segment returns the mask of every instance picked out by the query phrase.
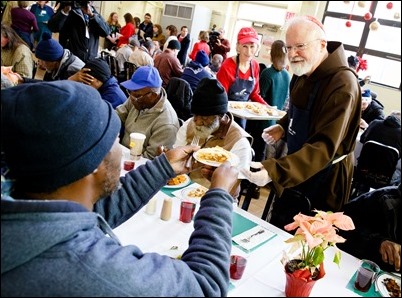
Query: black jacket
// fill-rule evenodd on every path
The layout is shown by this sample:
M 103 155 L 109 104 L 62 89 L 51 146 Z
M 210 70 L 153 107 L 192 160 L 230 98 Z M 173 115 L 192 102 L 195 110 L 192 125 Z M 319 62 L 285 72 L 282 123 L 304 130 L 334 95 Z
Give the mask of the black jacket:
M 99 42 L 99 37 L 107 37 L 110 33 L 110 28 L 101 15 L 93 8 L 93 17 L 86 20 L 87 15 L 84 16 L 81 8 L 74 8 L 69 12 L 68 16 L 64 15 L 60 9 L 49 21 L 48 24 L 49 29 L 53 32 L 59 32 L 59 43 L 65 48 L 70 50 L 75 55 L 85 62 L 90 59 L 94 58 L 98 56 Z M 87 33 L 87 29 L 89 38 L 86 37 Z
M 384 107 L 379 101 L 373 98 L 371 102 L 368 106 L 363 112 L 362 110 L 361 118 L 365 120 L 367 124 L 369 124 L 374 120 L 378 119 L 382 120 L 385 118 L 384 111 L 383 112 Z
M 178 53 L 177 57 L 182 65 L 185 65 L 188 52 L 191 40 L 190 39 L 190 34 L 187 34 L 185 38 L 180 42 L 181 46 L 180 50 Z M 180 34 L 176 37 L 178 37 L 178 41 L 179 39 Z
M 341 243 L 336 245 L 341 249 L 361 259 L 369 259 L 375 262 L 385 271 L 395 271 L 394 267 L 382 261 L 381 255 L 379 252 L 381 241 L 388 240 L 401 244 L 401 223 L 399 217 L 401 213 L 401 184 L 398 186 L 392 186 L 381 188 L 371 192 L 366 193 L 345 204 L 344 209 L 344 213 L 353 219 L 355 226 L 355 230 L 349 231 L 339 231 L 339 234 L 346 239 L 346 243 Z

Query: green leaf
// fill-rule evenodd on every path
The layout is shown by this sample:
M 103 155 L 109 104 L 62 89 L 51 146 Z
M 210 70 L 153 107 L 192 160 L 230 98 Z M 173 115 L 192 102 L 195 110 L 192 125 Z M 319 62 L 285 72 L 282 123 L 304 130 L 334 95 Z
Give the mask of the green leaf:
M 320 246 L 316 247 L 315 247 L 312 258 L 314 266 L 318 266 L 320 264 L 324 261 L 324 251 L 322 247 Z
M 337 264 L 339 268 L 341 266 L 339 266 L 341 259 L 341 252 L 338 250 L 337 250 L 334 256 L 333 262 Z

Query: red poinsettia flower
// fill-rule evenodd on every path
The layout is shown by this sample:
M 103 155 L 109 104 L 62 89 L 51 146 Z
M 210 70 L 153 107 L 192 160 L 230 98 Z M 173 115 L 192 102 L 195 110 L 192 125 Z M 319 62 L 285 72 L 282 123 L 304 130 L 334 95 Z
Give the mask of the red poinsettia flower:
M 363 70 L 363 71 L 367 70 L 368 66 L 367 64 L 367 60 L 366 59 L 362 59 L 362 58 L 358 56 L 358 60 L 359 60 L 358 66 L 356 70 L 357 73 L 359 70 Z

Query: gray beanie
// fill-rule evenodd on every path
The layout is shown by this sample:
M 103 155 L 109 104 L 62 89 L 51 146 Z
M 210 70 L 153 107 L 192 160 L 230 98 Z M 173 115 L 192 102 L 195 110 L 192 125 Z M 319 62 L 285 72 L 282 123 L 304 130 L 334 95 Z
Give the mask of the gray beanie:
M 2 147 L 5 154 L 5 159 L 10 171 L 17 183 L 23 186 L 25 191 L 40 192 L 49 192 L 76 181 L 88 175 L 96 169 L 111 149 L 119 133 L 121 122 L 111 105 L 102 99 L 97 90 L 85 84 L 67 80 L 51 82 L 28 83 L 1 90 L 2 105 L 1 118 Z
M 218 80 L 213 78 L 203 78 L 198 85 L 194 93 L 193 98 L 191 104 L 191 113 L 194 115 L 207 116 L 223 114 L 227 113 L 228 109 L 228 99 L 227 94 L 225 90 Z

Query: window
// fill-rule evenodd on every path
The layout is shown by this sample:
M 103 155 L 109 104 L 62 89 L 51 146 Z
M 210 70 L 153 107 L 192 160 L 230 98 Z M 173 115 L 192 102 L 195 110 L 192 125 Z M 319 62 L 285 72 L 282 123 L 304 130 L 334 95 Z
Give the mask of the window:
M 357 55 L 367 60 L 368 69 L 365 71 L 359 71 L 359 77 L 364 77 L 371 74 L 371 82 L 381 85 L 401 89 L 401 24 L 400 19 L 401 7 L 401 3 L 397 1 L 390 2 L 374 1 L 328 1 L 327 6 L 325 10 L 323 22 L 326 28 L 328 40 L 334 40 L 341 41 L 344 45 L 347 55 Z M 370 30 L 370 23 L 377 21 L 381 24 L 378 30 Z M 369 20 L 365 20 L 365 15 L 370 12 L 373 17 Z M 387 3 L 392 3 L 392 8 L 387 7 Z M 345 26 L 347 21 L 351 23 L 350 27 Z

